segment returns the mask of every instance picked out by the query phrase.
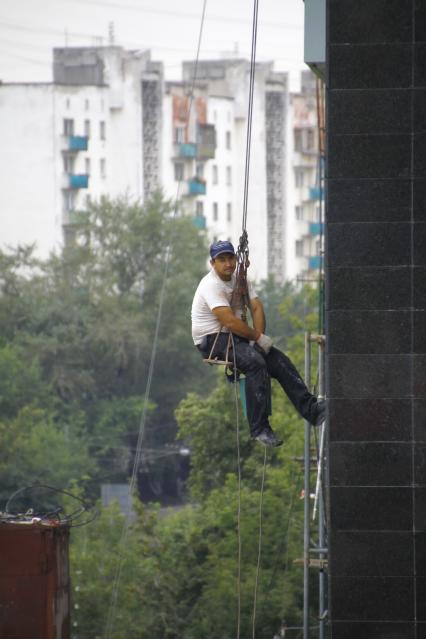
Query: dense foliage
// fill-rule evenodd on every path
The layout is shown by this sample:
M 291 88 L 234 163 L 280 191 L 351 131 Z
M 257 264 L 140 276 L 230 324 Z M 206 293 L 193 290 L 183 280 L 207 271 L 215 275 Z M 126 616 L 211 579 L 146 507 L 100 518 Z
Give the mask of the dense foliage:
M 251 441 L 234 386 L 224 381 L 223 372 L 204 367 L 191 342 L 189 313 L 193 292 L 206 267 L 206 239 L 188 220 L 172 218 L 169 205 L 158 195 L 144 206 L 124 199 L 95 202 L 77 217 L 71 230 L 76 239 L 59 254 L 42 263 L 27 246 L 0 255 L 0 425 L 2 448 L 0 467 L 0 497 L 3 504 L 15 489 L 38 482 L 68 489 L 88 499 L 99 500 L 101 483 L 126 481 L 131 473 L 141 414 L 148 410 L 138 487 L 144 503 L 135 498 L 135 517 L 128 529 L 116 504 L 100 509 L 99 519 L 72 532 L 73 638 L 80 639 L 104 638 L 113 587 L 117 585 L 117 602 L 111 639 L 227 639 L 235 636 L 237 613 L 237 527 L 236 402 L 239 407 L 241 466 L 241 637 L 251 636 L 254 587 L 258 554 L 260 490 L 265 450 Z M 291 624 L 300 624 L 302 572 L 292 561 L 302 554 L 302 469 L 296 460 L 304 445 L 302 424 L 279 387 L 273 386 L 273 426 L 285 441 L 283 448 L 267 452 L 263 515 L 263 537 L 256 622 L 258 639 L 272 639 L 284 616 Z M 281 347 L 285 347 L 300 368 L 303 360 L 303 330 L 316 328 L 316 292 L 311 290 L 296 291 L 289 285 L 279 287 L 271 280 L 256 287 L 268 310 L 269 330 Z M 151 394 L 145 407 L 145 391 L 163 283 L 165 288 Z M 185 460 L 177 454 L 181 445 L 191 450 L 185 501 L 179 492 Z M 165 247 L 171 252 L 167 274 Z M 174 498 L 175 508 L 164 508 Z

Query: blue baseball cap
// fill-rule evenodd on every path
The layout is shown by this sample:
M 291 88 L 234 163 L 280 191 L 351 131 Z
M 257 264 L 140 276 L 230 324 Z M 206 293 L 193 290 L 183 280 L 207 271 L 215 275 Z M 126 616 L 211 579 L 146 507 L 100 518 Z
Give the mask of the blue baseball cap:
M 218 241 L 211 244 L 210 249 L 210 255 L 213 260 L 219 255 L 225 253 L 230 253 L 235 255 L 235 251 L 234 247 L 232 243 L 228 241 Z

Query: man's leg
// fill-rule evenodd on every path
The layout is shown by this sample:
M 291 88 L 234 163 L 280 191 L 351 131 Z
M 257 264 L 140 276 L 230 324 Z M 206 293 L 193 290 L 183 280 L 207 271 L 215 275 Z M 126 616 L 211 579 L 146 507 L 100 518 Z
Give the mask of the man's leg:
M 325 406 L 315 396 L 311 394 L 297 370 L 289 358 L 277 348 L 272 347 L 265 359 L 269 374 L 278 381 L 300 415 L 311 423 L 317 425 L 323 414 Z
M 237 370 L 244 374 L 246 378 L 245 387 L 246 393 L 247 415 L 252 438 L 259 438 L 264 443 L 277 446 L 281 443 L 275 436 L 270 427 L 268 419 L 269 376 L 265 359 L 261 353 L 249 345 L 247 340 L 234 335 L 233 342 L 235 349 L 235 359 Z M 225 360 L 228 340 L 228 334 L 224 333 L 219 336 L 212 356 Z M 202 352 L 205 357 L 209 354 L 213 343 L 213 337 L 209 336 L 205 347 Z M 228 355 L 229 362 L 234 363 L 234 353 L 232 345 Z

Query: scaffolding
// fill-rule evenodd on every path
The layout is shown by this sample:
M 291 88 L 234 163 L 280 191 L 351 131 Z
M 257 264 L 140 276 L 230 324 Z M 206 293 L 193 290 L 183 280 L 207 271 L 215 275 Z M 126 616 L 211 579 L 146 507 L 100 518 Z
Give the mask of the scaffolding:
M 310 639 L 311 628 L 309 611 L 310 607 L 310 569 L 318 569 L 318 620 L 315 625 L 319 639 L 325 639 L 326 635 L 327 613 L 327 582 L 328 556 L 326 514 L 324 498 L 323 481 L 326 460 L 325 453 L 325 445 L 327 433 L 327 419 L 318 429 L 318 435 L 315 439 L 315 451 L 316 467 L 311 463 L 312 445 L 312 425 L 306 420 L 303 428 L 305 433 L 304 448 L 304 555 L 303 553 L 304 578 L 303 639 Z M 310 388 L 312 384 L 311 376 L 313 344 L 317 346 L 318 367 L 317 380 L 317 394 L 319 398 L 324 398 L 324 369 L 325 335 L 307 333 L 305 335 L 305 377 L 306 383 Z M 313 521 L 317 521 L 316 533 L 317 541 L 312 540 Z M 316 470 L 315 492 L 313 492 L 312 470 Z

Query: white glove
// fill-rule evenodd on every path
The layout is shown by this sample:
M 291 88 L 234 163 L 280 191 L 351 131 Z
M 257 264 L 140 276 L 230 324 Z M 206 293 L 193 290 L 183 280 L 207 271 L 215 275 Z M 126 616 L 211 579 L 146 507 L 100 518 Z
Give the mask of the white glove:
M 268 336 L 264 334 L 261 334 L 259 338 L 255 341 L 261 349 L 267 354 L 268 354 L 273 344 L 273 343 L 272 339 Z

